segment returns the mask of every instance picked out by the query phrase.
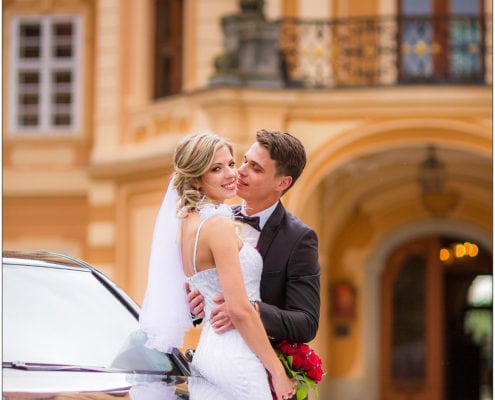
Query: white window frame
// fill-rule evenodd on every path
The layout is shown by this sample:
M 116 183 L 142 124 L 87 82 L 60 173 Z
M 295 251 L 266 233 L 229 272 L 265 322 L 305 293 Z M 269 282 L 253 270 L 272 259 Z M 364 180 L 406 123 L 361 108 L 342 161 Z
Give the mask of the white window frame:
M 33 134 L 38 135 L 71 134 L 79 133 L 81 128 L 82 100 L 82 70 L 83 66 L 82 53 L 82 27 L 81 16 L 76 14 L 56 14 L 48 15 L 14 16 L 11 21 L 10 28 L 10 77 L 9 116 L 9 129 L 12 134 L 19 135 L 26 135 Z M 39 118 L 37 126 L 25 126 L 20 124 L 18 120 L 22 105 L 19 101 L 20 84 L 19 79 L 21 70 L 30 69 L 39 73 L 40 77 L 38 93 L 39 97 L 37 112 Z M 58 69 L 71 72 L 72 80 L 70 88 L 71 100 L 68 113 L 71 118 L 70 124 L 60 126 L 51 121 L 55 114 L 56 106 L 51 100 L 56 91 L 51 82 L 51 74 Z M 34 60 L 24 60 L 19 57 L 20 44 L 19 27 L 26 23 L 39 23 L 41 27 L 40 40 L 40 57 Z M 52 57 L 51 50 L 53 37 L 51 31 L 52 24 L 65 22 L 71 23 L 73 29 L 71 46 L 72 50 L 72 56 L 66 59 Z

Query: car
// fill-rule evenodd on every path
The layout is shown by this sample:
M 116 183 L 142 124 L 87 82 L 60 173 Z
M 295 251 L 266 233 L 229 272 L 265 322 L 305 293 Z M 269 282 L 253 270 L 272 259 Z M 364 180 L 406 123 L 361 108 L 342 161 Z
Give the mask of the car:
M 138 319 L 140 308 L 122 289 L 97 269 L 82 261 L 66 255 L 48 252 L 3 251 L 2 309 L 3 351 L 2 391 L 4 400 L 39 399 L 109 399 L 115 397 L 134 400 L 163 399 L 189 399 L 188 382 L 190 371 L 187 357 L 177 349 L 168 354 L 145 348 L 146 334 L 139 330 Z

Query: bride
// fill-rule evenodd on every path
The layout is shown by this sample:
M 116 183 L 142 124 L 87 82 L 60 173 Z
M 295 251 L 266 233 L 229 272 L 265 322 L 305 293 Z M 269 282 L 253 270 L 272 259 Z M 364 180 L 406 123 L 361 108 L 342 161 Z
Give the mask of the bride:
M 262 257 L 252 246 L 242 241 L 242 227 L 233 220 L 231 208 L 223 202 L 234 197 L 236 192 L 236 172 L 232 146 L 225 140 L 213 134 L 203 133 L 186 136 L 177 146 L 174 155 L 175 170 L 156 221 L 151 253 L 147 288 L 140 318 L 141 328 L 148 334 L 147 347 L 167 352 L 173 347 L 182 347 L 184 334 L 190 327 L 191 322 L 185 290 L 185 282 L 202 293 L 205 299 L 205 314 L 209 315 L 215 304 L 213 300 L 218 294 L 223 293 L 228 313 L 236 329 L 217 335 L 207 319 L 203 321 L 202 331 L 191 366 L 200 377 L 190 379 L 190 399 L 272 399 L 271 387 L 279 399 L 290 399 L 294 394 L 294 384 L 287 376 L 283 366 L 270 344 L 259 316 L 249 301 L 260 301 L 259 289 L 262 266 Z

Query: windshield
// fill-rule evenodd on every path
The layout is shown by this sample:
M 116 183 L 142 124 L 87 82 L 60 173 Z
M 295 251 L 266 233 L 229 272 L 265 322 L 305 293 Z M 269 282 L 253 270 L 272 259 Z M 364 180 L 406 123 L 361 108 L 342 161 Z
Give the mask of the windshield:
M 3 361 L 19 361 L 33 363 L 45 363 L 122 368 L 138 370 L 150 369 L 171 370 L 172 366 L 167 355 L 146 349 L 142 345 L 146 338 L 138 330 L 138 321 L 118 299 L 87 270 L 24 266 L 3 264 Z

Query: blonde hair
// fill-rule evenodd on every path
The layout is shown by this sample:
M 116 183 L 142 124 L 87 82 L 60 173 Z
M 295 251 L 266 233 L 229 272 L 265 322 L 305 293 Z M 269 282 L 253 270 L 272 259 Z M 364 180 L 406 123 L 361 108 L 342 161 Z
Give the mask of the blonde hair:
M 174 178 L 174 185 L 179 197 L 179 205 L 178 203 L 179 216 L 185 215 L 189 212 L 197 209 L 205 197 L 204 193 L 199 189 L 197 184 L 202 177 L 209 169 L 212 164 L 216 151 L 225 145 L 233 156 L 233 147 L 228 141 L 212 133 L 195 133 L 186 136 L 180 141 L 176 147 L 173 158 L 175 171 Z

